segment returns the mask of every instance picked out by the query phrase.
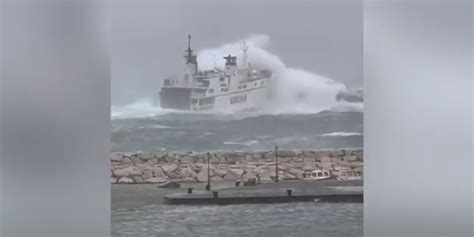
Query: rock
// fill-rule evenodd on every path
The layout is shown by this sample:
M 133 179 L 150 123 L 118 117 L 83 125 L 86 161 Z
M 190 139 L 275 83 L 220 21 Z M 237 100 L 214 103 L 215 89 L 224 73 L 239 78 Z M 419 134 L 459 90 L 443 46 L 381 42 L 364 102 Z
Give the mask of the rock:
M 275 155 L 274 157 L 275 153 L 272 151 L 268 152 L 263 154 L 263 158 L 270 160 L 274 160 L 275 159 Z
M 207 168 L 205 168 L 201 170 L 197 176 L 197 180 L 200 182 L 207 182 L 208 178 L 208 173 Z M 211 169 L 209 173 L 210 176 L 212 177 L 214 175 L 214 171 Z
M 231 172 L 239 176 L 242 176 L 244 174 L 244 170 L 243 169 L 239 169 L 233 168 L 234 169 L 230 169 L 229 172 Z
M 204 160 L 206 156 L 206 154 L 204 153 L 194 153 L 196 154 L 192 154 L 191 157 L 193 157 L 194 160 Z
M 146 165 L 147 166 L 153 166 L 157 164 L 158 163 L 158 159 L 154 158 L 149 160 L 145 163 Z
M 250 179 L 257 179 L 256 173 L 250 172 L 248 172 L 244 174 L 243 175 L 241 179 L 244 181 L 246 181 Z
M 354 169 L 356 168 L 363 167 L 363 163 L 359 161 L 354 161 L 356 162 L 350 162 L 350 167 Z
M 153 170 L 147 169 L 148 170 L 144 170 L 143 173 L 143 177 L 145 180 L 150 179 L 154 177 Z
M 213 164 L 219 164 L 220 162 L 219 158 L 218 157 L 212 156 L 210 159 L 210 163 Z
M 215 169 L 215 174 L 218 176 L 222 177 L 226 175 L 229 171 L 225 169 L 219 168 L 217 169 Z
M 345 155 L 346 152 L 343 150 L 333 150 L 335 151 L 331 151 L 330 154 L 334 157 L 336 157 Z
M 120 184 L 130 184 L 134 182 L 133 179 L 127 177 L 123 177 L 119 179 L 118 182 Z
M 332 170 L 333 168 L 333 166 L 331 162 L 323 162 L 325 163 L 320 163 L 319 166 L 324 169 L 328 170 Z
M 252 153 L 254 154 L 252 155 L 254 160 L 258 160 L 262 159 L 263 155 L 263 154 L 259 152 L 254 152 L 256 153 Z
M 134 175 L 135 176 L 131 176 L 131 177 L 135 184 L 136 183 L 143 183 L 143 181 L 144 181 L 142 176 Z
M 167 176 L 163 170 L 161 169 L 163 168 L 158 167 L 154 167 L 152 168 L 153 172 L 153 176 L 156 177 L 167 178 Z
M 250 165 L 248 164 L 244 167 L 243 167 L 245 172 L 252 172 L 256 170 L 258 168 L 254 165 Z
M 332 157 L 332 162 L 334 163 L 341 162 L 343 160 L 342 157 Z
M 289 173 L 284 173 L 282 179 L 285 180 L 295 180 L 296 178 L 296 176 Z
M 116 179 L 112 177 L 110 179 L 110 183 L 113 184 L 117 183 L 117 179 Z
M 129 167 L 122 169 L 114 170 L 113 173 L 114 176 L 117 177 L 123 177 L 135 175 L 141 175 L 143 170 L 137 167 L 131 166 L 133 167 Z
M 176 164 L 169 164 L 171 165 L 166 165 L 162 166 L 162 170 L 166 173 L 168 174 L 169 173 L 176 171 L 178 169 L 178 165 Z
M 124 157 L 121 161 L 122 161 L 122 164 L 132 164 L 132 160 L 128 157 Z
M 138 158 L 145 162 L 151 159 L 154 159 L 155 157 L 156 156 L 152 153 L 142 153 L 138 155 Z
M 316 166 L 307 164 L 308 165 L 303 166 L 302 169 L 302 170 L 307 171 L 311 171 L 316 169 Z
M 304 173 L 304 170 L 293 168 L 291 170 L 290 168 L 290 173 L 294 175 L 301 175 L 302 178 L 302 174 Z
M 180 163 L 185 164 L 191 164 L 195 161 L 194 160 L 192 157 L 188 156 L 185 156 L 180 159 Z
M 236 164 L 237 160 L 235 157 L 225 157 L 225 163 L 228 164 Z
M 160 177 L 153 177 L 155 178 L 146 179 L 145 182 L 148 183 L 164 183 L 168 181 L 168 179 Z
M 253 169 L 253 173 L 254 172 L 258 174 L 260 174 L 268 171 L 268 169 L 264 169 L 263 167 L 255 167 L 257 168 Z
M 301 155 L 304 157 L 313 157 L 315 154 L 313 151 L 303 150 Z
M 303 180 L 304 178 L 304 174 L 302 173 L 297 173 L 299 174 L 295 174 L 296 178 L 296 179 Z
M 177 180 L 181 179 L 181 175 L 180 174 L 176 172 L 171 172 L 173 173 L 169 173 L 166 175 L 170 178 L 168 179 Z
M 155 152 L 154 154 L 156 158 L 161 159 L 165 157 L 166 155 L 166 153 L 164 152 Z
M 198 175 L 194 170 L 188 167 L 187 167 L 185 168 L 184 168 L 180 170 L 180 174 L 181 178 L 192 177 L 192 178 L 196 178 Z
M 113 164 L 111 168 L 111 170 L 112 172 L 116 170 L 119 170 L 127 168 L 133 167 L 133 164 L 121 164 L 119 165 Z
M 345 156 L 344 155 L 343 160 L 347 162 L 352 162 L 357 161 L 357 156 L 353 155 L 348 155 L 350 156 Z
M 122 153 L 112 153 L 111 156 L 111 160 L 117 162 L 123 161 L 122 160 Z
M 335 171 L 350 170 L 350 167 L 346 166 L 346 167 L 339 165 L 335 165 L 334 168 Z
M 224 176 L 224 180 L 227 181 L 235 181 L 240 179 L 241 177 L 242 176 L 231 171 L 230 171 Z
M 263 182 L 272 181 L 271 177 L 270 172 L 263 172 L 265 173 L 260 173 L 259 176 L 259 181 Z
M 283 163 L 285 164 L 279 164 L 278 167 L 279 170 L 289 170 L 289 166 L 288 168 L 287 163 Z
M 164 158 L 166 161 L 166 163 L 174 163 L 176 160 L 173 155 L 169 154 Z
M 135 164 L 139 163 L 143 163 L 143 161 L 139 158 L 135 156 L 131 158 L 131 161 Z
M 325 156 L 324 157 L 320 157 L 319 161 L 322 163 L 328 163 L 332 162 L 332 161 L 331 157 Z
M 314 156 L 312 157 L 304 157 L 302 161 L 302 162 L 306 162 L 304 163 L 309 162 L 316 162 L 316 157 Z M 295 159 L 293 160 L 298 160 L 296 159 Z

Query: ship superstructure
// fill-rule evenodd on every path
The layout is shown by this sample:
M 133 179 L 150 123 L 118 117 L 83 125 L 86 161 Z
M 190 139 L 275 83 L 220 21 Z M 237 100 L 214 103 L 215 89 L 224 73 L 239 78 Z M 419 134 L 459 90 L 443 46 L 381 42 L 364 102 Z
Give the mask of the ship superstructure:
M 261 108 L 262 102 L 267 100 L 269 84 L 271 81 L 272 71 L 270 70 L 253 68 L 247 60 L 247 53 L 248 47 L 244 42 L 242 47 L 243 55 L 242 66 L 238 66 L 236 56 L 228 55 L 224 57 L 225 61 L 225 65 L 224 69 L 216 68 L 212 70 L 199 71 L 197 57 L 191 48 L 191 36 L 188 34 L 188 47 L 185 53 L 185 67 L 183 77 L 179 79 L 171 78 L 164 79 L 163 85 L 159 94 L 160 107 L 182 110 L 203 111 L 210 110 L 223 111 L 257 110 Z

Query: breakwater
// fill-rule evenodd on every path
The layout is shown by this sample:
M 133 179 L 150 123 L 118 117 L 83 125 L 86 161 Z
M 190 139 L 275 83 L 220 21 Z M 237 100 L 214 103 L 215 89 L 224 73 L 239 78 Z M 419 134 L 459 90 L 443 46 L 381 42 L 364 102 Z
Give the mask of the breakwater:
M 207 182 L 208 172 L 213 182 L 224 181 L 243 181 L 254 178 L 261 182 L 271 181 L 276 175 L 275 150 L 245 152 L 241 151 L 219 151 L 206 153 L 186 152 L 167 152 L 137 153 L 117 152 L 111 153 L 111 173 L 110 182 L 124 184 L 157 183 L 162 183 L 170 181 L 183 182 Z M 359 172 L 363 172 L 363 149 L 343 149 L 339 150 L 277 150 L 278 166 L 278 175 L 281 180 L 303 180 L 307 173 L 317 169 L 329 171 L 332 179 L 336 179 L 347 170 Z M 209 172 L 208 169 L 208 158 L 209 160 Z

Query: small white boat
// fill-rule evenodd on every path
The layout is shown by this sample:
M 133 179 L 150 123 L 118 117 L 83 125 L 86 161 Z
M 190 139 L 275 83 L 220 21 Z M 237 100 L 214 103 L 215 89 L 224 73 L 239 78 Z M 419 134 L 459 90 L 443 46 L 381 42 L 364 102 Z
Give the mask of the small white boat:
M 361 171 L 349 170 L 344 170 L 338 175 L 337 179 L 340 180 L 361 180 L 362 178 L 362 173 Z
M 317 169 L 309 172 L 305 172 L 303 175 L 303 180 L 322 180 L 329 179 L 331 178 L 331 174 L 330 171 L 326 170 Z

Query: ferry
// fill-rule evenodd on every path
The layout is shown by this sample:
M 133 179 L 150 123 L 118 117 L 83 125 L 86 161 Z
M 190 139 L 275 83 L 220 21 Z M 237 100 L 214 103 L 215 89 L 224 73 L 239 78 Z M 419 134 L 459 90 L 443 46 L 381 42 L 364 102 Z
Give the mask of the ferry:
M 188 46 L 184 56 L 185 61 L 184 74 L 181 78 L 177 78 L 169 77 L 164 79 L 158 98 L 160 107 L 163 108 L 193 111 L 253 111 L 263 109 L 263 103 L 269 96 L 269 89 L 272 79 L 272 71 L 268 69 L 261 69 L 254 67 L 248 62 L 247 55 L 248 46 L 243 42 L 242 48 L 243 54 L 243 58 L 240 65 L 238 65 L 236 56 L 230 55 L 224 56 L 225 66 L 223 69 L 215 67 L 213 70 L 199 70 L 197 57 L 191 48 L 191 35 L 188 35 Z

